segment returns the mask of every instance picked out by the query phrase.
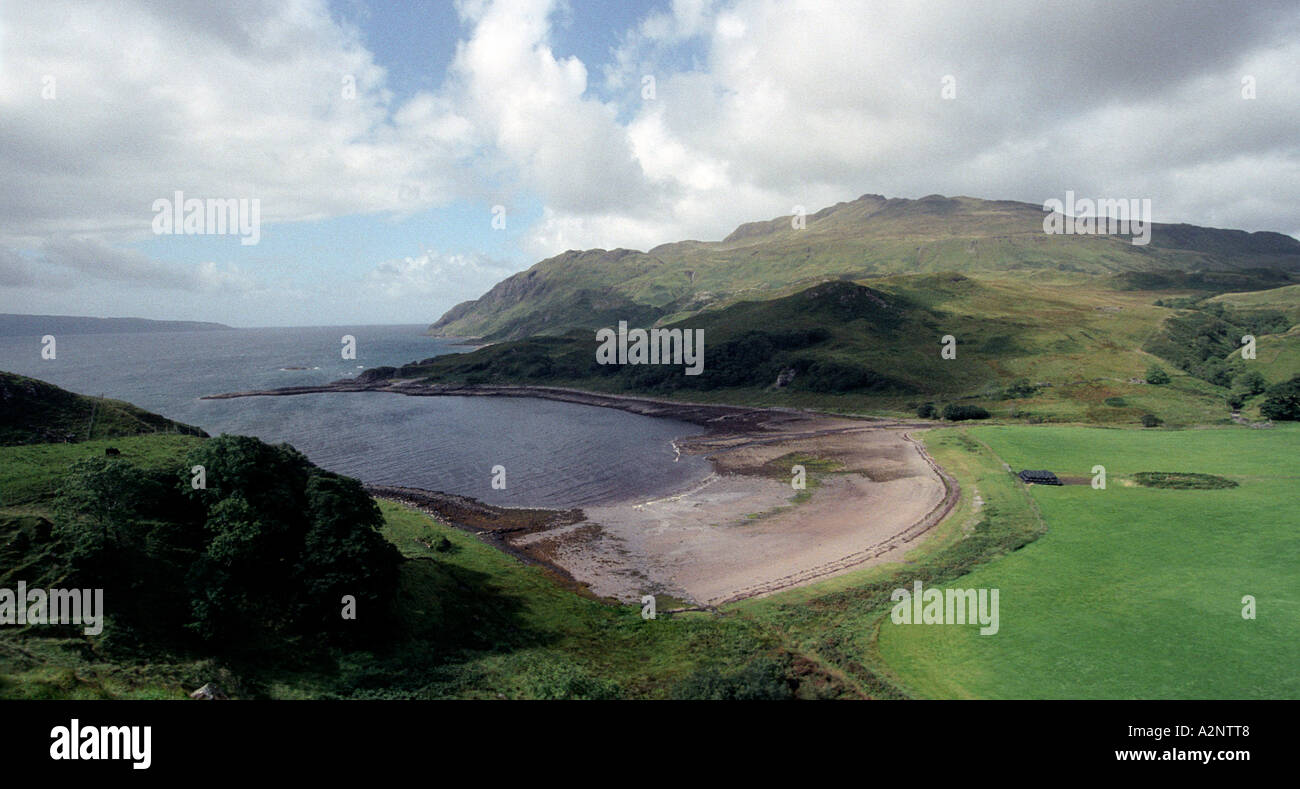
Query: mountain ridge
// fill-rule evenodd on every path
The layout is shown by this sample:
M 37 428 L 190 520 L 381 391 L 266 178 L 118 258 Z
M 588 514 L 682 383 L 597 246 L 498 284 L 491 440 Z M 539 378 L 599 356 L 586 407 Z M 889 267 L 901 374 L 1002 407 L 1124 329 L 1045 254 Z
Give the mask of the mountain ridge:
M 649 323 L 665 322 L 746 299 L 779 297 L 797 286 L 835 279 L 860 279 L 904 273 L 974 273 L 1015 271 L 1039 278 L 1090 275 L 1121 277 L 1135 273 L 1269 270 L 1286 274 L 1281 286 L 1300 280 L 1300 241 L 1281 233 L 1213 228 L 1187 224 L 1152 223 L 1150 245 L 1133 245 L 1127 235 L 1050 235 L 1044 232 L 1042 207 L 1015 201 L 932 195 L 914 199 L 865 194 L 806 215 L 804 228 L 795 228 L 792 215 L 742 224 L 718 242 L 687 240 L 658 245 L 645 252 L 623 248 L 565 251 L 503 280 L 479 298 L 455 305 L 428 328 L 428 334 L 502 340 L 608 324 L 612 317 Z

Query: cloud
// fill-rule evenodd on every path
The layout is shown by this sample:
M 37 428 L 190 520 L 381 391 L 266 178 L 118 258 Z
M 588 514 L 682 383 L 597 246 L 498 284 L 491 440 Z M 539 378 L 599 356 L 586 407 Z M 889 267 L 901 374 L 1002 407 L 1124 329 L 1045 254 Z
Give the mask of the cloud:
M 4 247 L 0 247 L 0 287 L 21 287 L 34 284 L 36 280 L 29 262 L 15 251 Z
M 718 239 L 742 222 L 821 207 L 868 192 L 915 197 L 935 192 L 1038 202 L 1064 193 L 1151 198 L 1157 219 L 1298 233 L 1294 207 L 1300 200 L 1300 80 L 1300 6 L 1281 0 L 1248 4 L 1146 0 L 1129 4 L 1086 2 L 1048 9 L 1040 2 L 853 2 L 842 0 L 676 0 L 649 12 L 628 31 L 590 31 L 620 41 L 607 63 L 586 63 L 560 50 L 552 31 L 564 9 L 551 0 L 462 0 L 457 6 L 466 29 L 439 88 L 397 100 L 359 32 L 333 16 L 325 0 L 240 0 L 230 3 L 123 0 L 107 6 L 46 0 L 5 5 L 0 33 L 0 287 L 26 287 L 72 277 L 183 292 L 238 294 L 264 287 L 224 261 L 185 266 L 154 261 L 123 246 L 150 235 L 153 201 L 181 189 L 188 197 L 259 198 L 264 239 L 280 223 L 362 214 L 407 215 L 446 202 L 509 204 L 524 194 L 541 202 L 541 217 L 520 241 L 531 259 L 589 246 L 646 248 L 683 238 Z M 512 268 L 460 250 L 384 262 L 365 270 L 366 298 L 432 302 L 476 296 Z M 642 98 L 642 76 L 655 77 L 654 98 Z M 942 99 L 943 78 L 952 77 L 956 98 Z M 1258 98 L 1241 97 L 1248 76 Z
M 458 165 L 475 147 L 470 128 L 447 104 L 427 95 L 398 108 L 384 87 L 386 75 L 352 29 L 335 23 L 322 0 L 251 1 L 213 5 L 205 2 L 121 2 L 103 6 L 46 0 L 30 4 L 9 4 L 5 19 L 5 61 L 0 73 L 0 170 L 7 175 L 0 190 L 0 239 L 27 245 L 56 234 L 95 234 L 107 239 L 133 239 L 148 233 L 152 201 L 180 189 L 196 197 L 260 198 L 265 223 L 410 209 L 411 194 L 403 184 L 424 184 L 423 205 L 446 201 L 474 179 Z
M 41 246 L 34 262 L 26 266 L 27 279 L 8 284 L 28 286 L 65 287 L 71 282 L 95 281 L 125 284 L 144 289 L 213 293 L 236 295 L 254 290 L 257 286 L 253 279 L 231 264 L 221 265 L 207 260 L 194 266 L 160 262 L 136 251 L 113 246 L 92 238 L 59 237 L 48 240 Z M 0 272 L 4 271 L 11 261 L 24 262 L 16 255 L 0 249 Z M 0 284 L 5 281 L 0 273 Z
M 1294 231 L 1300 160 L 1299 86 L 1292 65 L 1300 59 L 1300 8 L 1284 1 L 1245 7 L 1220 3 L 1189 5 L 1171 0 L 1128 5 L 1080 3 L 1049 11 L 1039 3 L 777 2 L 773 0 L 739 0 L 730 3 L 676 2 L 670 12 L 652 14 L 627 36 L 604 76 L 606 88 L 626 95 L 627 132 L 638 164 L 656 195 L 634 212 L 556 211 L 546 216 L 532 237 L 538 250 L 617 243 L 621 237 L 651 243 L 687 237 L 718 238 L 740 222 L 788 213 L 796 203 L 814 209 L 867 191 L 914 197 L 936 192 L 1039 202 L 1070 189 L 1080 192 L 1151 198 L 1159 219 Z M 643 73 L 656 76 L 655 99 L 641 102 L 637 90 Z M 1260 87 L 1256 100 L 1242 99 L 1242 79 L 1249 74 Z M 941 98 L 944 77 L 954 80 L 956 99 Z M 684 64 L 682 52 L 703 53 Z
M 367 274 L 366 287 L 390 299 L 429 298 L 458 292 L 462 299 L 473 298 L 515 270 L 515 266 L 476 253 L 462 254 L 441 254 L 430 249 L 419 255 L 381 262 Z

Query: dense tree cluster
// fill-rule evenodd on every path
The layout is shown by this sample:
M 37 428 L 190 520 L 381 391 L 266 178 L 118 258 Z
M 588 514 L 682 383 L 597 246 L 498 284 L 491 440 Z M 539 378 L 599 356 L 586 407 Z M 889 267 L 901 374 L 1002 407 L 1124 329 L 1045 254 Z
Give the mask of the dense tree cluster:
M 1260 408 L 1261 414 L 1268 419 L 1283 421 L 1300 421 L 1300 376 L 1295 376 L 1289 380 L 1273 386 L 1267 390 L 1267 396 Z
M 206 441 L 191 452 L 181 473 L 146 470 L 120 458 L 79 461 L 62 483 L 56 504 L 56 533 L 77 585 L 105 588 L 110 622 L 105 634 L 122 643 L 178 646 L 189 640 L 239 650 L 281 645 L 293 637 L 317 637 L 340 642 L 386 623 L 401 555 L 381 535 L 382 515 L 358 481 L 319 469 L 289 445 L 268 445 L 254 438 L 228 435 Z M 356 598 L 356 620 L 343 619 L 343 596 Z M 192 468 L 202 465 L 205 487 L 195 489 Z
M 981 407 L 972 405 L 948 404 L 943 408 L 943 419 L 951 421 L 958 421 L 988 419 L 991 415 L 987 410 Z
M 1194 310 L 1168 318 L 1161 332 L 1144 345 L 1144 350 L 1169 360 L 1191 376 L 1225 388 L 1232 386 L 1234 377 L 1241 371 L 1226 360 L 1228 356 L 1241 348 L 1241 338 L 1246 335 L 1255 336 L 1286 332 L 1291 323 L 1283 313 L 1269 310 L 1233 311 L 1216 302 L 1197 306 Z

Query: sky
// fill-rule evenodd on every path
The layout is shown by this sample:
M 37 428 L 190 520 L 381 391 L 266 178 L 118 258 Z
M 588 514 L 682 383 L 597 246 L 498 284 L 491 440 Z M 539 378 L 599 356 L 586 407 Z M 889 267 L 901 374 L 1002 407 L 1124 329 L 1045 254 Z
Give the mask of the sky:
M 1077 196 L 1150 199 L 1155 221 L 1300 233 L 1300 2 L 948 2 L 749 0 L 463 0 L 456 2 L 337 0 L 83 0 L 0 0 L 0 312 L 208 320 L 239 326 L 429 323 L 513 273 L 567 249 L 650 247 L 682 239 L 719 240 L 738 225 L 873 194 L 913 198 L 936 193 L 1030 202 Z M 186 202 L 234 200 L 256 234 L 208 224 L 206 214 L 169 228 L 177 191 Z

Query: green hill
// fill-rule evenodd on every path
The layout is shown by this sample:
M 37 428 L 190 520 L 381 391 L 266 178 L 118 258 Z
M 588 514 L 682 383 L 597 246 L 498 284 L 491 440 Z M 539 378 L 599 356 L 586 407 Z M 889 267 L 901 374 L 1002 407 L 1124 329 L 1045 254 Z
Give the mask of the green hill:
M 1154 306 L 1151 293 L 1109 290 L 1099 282 L 1070 285 L 1025 283 L 1008 276 L 981 279 L 948 273 L 873 278 L 864 284 L 834 280 L 766 301 L 741 301 L 659 327 L 705 331 L 705 361 L 701 375 L 687 376 L 682 365 L 604 365 L 597 363 L 595 331 L 576 329 L 559 336 L 539 336 L 491 344 L 470 353 L 446 355 L 385 372 L 389 376 L 443 383 L 547 385 L 705 401 L 813 408 L 910 416 L 926 403 L 974 405 L 1004 419 L 1138 425 L 1150 414 L 1171 425 L 1229 423 L 1226 395 L 1241 362 L 1219 365 L 1231 374 L 1221 385 L 1199 378 L 1204 358 L 1185 372 L 1179 358 L 1165 358 L 1152 351 L 1179 347 L 1167 341 L 1169 321 L 1193 337 L 1198 325 L 1176 323 L 1200 312 Z M 1145 371 L 1155 363 L 1169 368 L 1175 376 L 1167 386 L 1145 384 Z M 1289 355 L 1266 374 L 1270 381 L 1288 378 Z M 945 334 L 956 340 L 956 359 L 944 359 L 939 352 Z M 1260 340 L 1271 355 L 1277 337 Z
M 665 323 L 742 300 L 769 299 L 831 279 L 864 280 L 898 274 L 956 272 L 972 276 L 1008 275 L 1037 284 L 1103 280 L 1110 289 L 1221 292 L 1284 286 L 1300 281 L 1300 243 L 1285 234 L 1154 224 L 1149 245 L 1133 245 L 1127 236 L 1045 234 L 1042 207 L 1025 203 L 932 195 L 915 201 L 867 195 L 807 215 L 804 229 L 794 229 L 791 216 L 742 225 L 720 242 L 686 241 L 662 245 L 645 252 L 623 249 L 564 252 L 500 282 L 481 298 L 455 306 L 428 329 L 431 335 L 514 339 L 536 334 L 560 334 L 571 328 L 598 328 L 620 319 L 643 325 Z
M 122 401 L 76 394 L 42 381 L 6 372 L 0 372 L 0 445 L 77 441 L 152 433 L 175 433 L 198 436 L 207 436 L 201 429 L 174 421 Z

